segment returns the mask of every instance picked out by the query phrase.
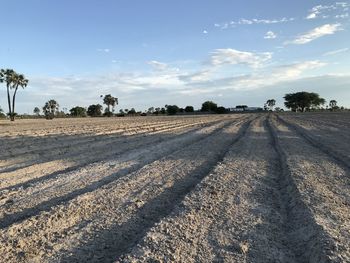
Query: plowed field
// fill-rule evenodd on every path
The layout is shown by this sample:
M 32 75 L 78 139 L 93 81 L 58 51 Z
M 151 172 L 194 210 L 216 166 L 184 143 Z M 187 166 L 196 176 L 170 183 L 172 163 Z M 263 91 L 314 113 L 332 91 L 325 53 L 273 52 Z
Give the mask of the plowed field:
M 188 117 L 155 117 L 34 120 L 0 121 L 0 262 L 318 262 L 350 262 L 350 113 L 309 114 L 243 114 Z

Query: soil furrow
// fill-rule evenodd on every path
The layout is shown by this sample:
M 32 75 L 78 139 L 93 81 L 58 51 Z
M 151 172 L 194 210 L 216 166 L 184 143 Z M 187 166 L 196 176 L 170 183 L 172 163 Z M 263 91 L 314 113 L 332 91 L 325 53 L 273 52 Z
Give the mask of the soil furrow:
M 266 123 L 270 136 L 272 146 L 278 157 L 278 167 L 280 171 L 279 183 L 280 187 L 281 204 L 284 215 L 284 232 L 288 238 L 288 246 L 294 253 L 296 262 L 319 262 L 330 262 L 330 255 L 328 255 L 334 246 L 334 243 L 326 232 L 324 232 L 322 227 L 316 223 L 313 212 L 310 209 L 303 201 L 303 199 L 295 182 L 289 168 L 286 154 L 281 147 L 275 128 L 271 125 L 270 114 L 269 119 Z M 305 231 L 309 232 L 306 235 L 301 233 Z
M 1 216 L 0 223 L 0 228 L 5 228 L 14 223 L 18 222 L 35 215 L 43 211 L 48 211 L 53 206 L 65 203 L 78 196 L 92 191 L 138 169 L 147 164 L 158 159 L 162 156 L 169 154 L 178 149 L 183 149 L 201 140 L 203 140 L 209 135 L 201 134 L 195 134 L 195 137 L 191 136 L 186 137 L 181 140 L 177 137 L 172 141 L 165 141 L 165 143 L 151 147 L 147 147 L 143 150 L 135 150 L 135 153 L 130 153 L 128 158 L 117 157 L 114 160 L 122 159 L 119 164 L 112 160 L 111 164 L 105 161 L 102 168 L 97 163 L 97 167 L 89 167 L 85 170 L 78 170 L 77 173 L 73 172 L 69 174 L 67 178 L 60 179 L 62 175 L 50 182 L 50 185 L 45 187 L 45 184 L 41 183 L 37 185 L 39 187 L 32 186 L 26 191 L 22 189 L 15 191 L 11 196 L 7 191 L 5 196 L 10 196 L 10 199 L 7 199 L 5 205 L 1 206 L 0 211 Z M 217 133 L 223 128 L 229 126 L 231 122 L 215 127 L 210 137 Z M 89 176 L 89 174 L 98 175 L 96 178 Z M 128 162 L 132 162 L 129 164 L 123 164 Z M 113 168 L 109 167 L 112 163 Z
M 288 168 L 297 187 L 301 195 L 301 198 L 313 215 L 314 219 L 320 230 L 315 229 L 315 231 L 306 229 L 304 235 L 308 236 L 309 244 L 312 248 L 309 253 L 312 253 L 313 248 L 317 256 L 317 246 L 321 249 L 325 257 L 322 262 L 347 262 L 350 258 L 349 246 L 350 234 L 350 226 L 345 222 L 350 222 L 350 197 L 348 189 L 350 184 L 349 171 L 331 156 L 320 149 L 311 144 L 295 130 L 291 129 L 278 119 L 274 116 L 271 120 L 274 126 L 278 135 L 278 139 L 288 164 Z M 318 235 L 314 236 L 315 232 Z
M 93 136 L 89 138 L 85 139 L 86 138 L 80 139 L 78 138 L 72 139 L 76 142 L 69 144 L 62 145 L 60 144 L 56 145 L 48 142 L 48 148 L 42 146 L 41 149 L 35 150 L 30 151 L 22 153 L 11 154 L 11 156 L 20 156 L 20 161 L 12 160 L 10 156 L 8 160 L 13 162 L 11 166 L 7 164 L 5 168 L 0 168 L 0 173 L 9 172 L 19 170 L 17 169 L 28 167 L 38 162 L 38 158 L 42 162 L 49 161 L 57 158 L 58 155 L 61 158 L 73 158 L 77 156 L 83 152 L 93 149 L 102 153 L 106 147 L 109 147 L 113 144 L 120 142 L 124 143 L 128 140 L 140 137 L 145 134 L 145 136 L 151 136 L 163 132 L 163 133 L 168 132 L 172 130 L 178 130 L 186 128 L 190 128 L 193 126 L 200 125 L 203 123 L 196 123 L 192 124 L 185 124 L 177 126 L 174 126 L 170 129 L 168 128 L 150 132 L 146 133 L 136 133 L 136 135 L 133 134 L 131 138 L 123 136 L 119 137 L 102 136 Z M 46 145 L 45 143 L 43 144 L 40 145 Z
M 162 117 L 56 119 L 52 121 L 38 120 L 21 120 L 4 125 L 0 139 L 0 170 L 14 170 L 0 174 L 0 262 L 26 263 L 31 262 L 180 262 L 193 263 L 226 262 L 283 263 L 350 262 L 350 174 L 347 143 L 350 115 L 335 112 L 331 114 L 322 113 L 240 114 Z M 5 160 L 1 156 L 10 156 Z
M 187 196 L 182 204 L 168 217 L 164 219 L 147 233 L 144 239 L 134 247 L 131 253 L 123 256 L 118 262 L 156 262 L 160 261 L 179 262 L 295 262 L 293 254 L 287 246 L 287 239 L 283 230 L 283 223 L 279 198 L 278 171 L 274 161 L 277 153 L 265 152 L 269 145 L 266 131 L 262 126 L 263 117 L 252 123 L 251 128 L 245 135 L 243 139 L 236 143 L 208 176 Z
M 189 189 L 198 182 L 199 178 L 206 175 L 207 170 L 211 168 L 225 151 L 229 142 L 235 140 L 235 136 L 228 136 L 230 129 L 236 129 L 234 125 L 211 134 L 207 138 L 178 151 L 173 154 L 143 168 L 139 171 L 122 178 L 91 193 L 87 193 L 73 200 L 65 205 L 52 208 L 49 213 L 43 213 L 3 230 L 2 236 L 7 236 L 7 244 L 11 243 L 13 231 L 20 226 L 22 234 L 32 236 L 32 238 L 45 237 L 51 239 L 56 237 L 51 233 L 57 231 L 64 233 L 78 223 L 83 225 L 88 221 L 85 232 L 79 229 L 80 233 L 75 231 L 63 244 L 64 236 L 60 237 L 59 245 L 55 245 L 57 250 L 59 246 L 68 250 L 71 237 L 76 245 L 89 240 L 97 246 L 96 254 L 103 255 L 111 252 L 110 258 L 112 261 L 115 250 L 98 237 L 104 234 L 114 233 L 117 242 L 130 243 L 127 237 L 119 236 L 118 232 L 109 231 L 103 232 L 104 227 L 109 229 L 120 225 L 124 225 L 138 211 L 138 202 L 146 204 L 152 200 L 157 200 L 157 196 L 163 193 L 162 197 L 153 203 L 151 207 L 164 206 L 165 211 L 168 206 L 172 206 L 173 202 L 168 203 L 166 198 L 171 198 L 174 202 L 183 195 L 183 189 Z M 33 239 L 27 237 L 25 248 L 27 252 L 26 256 L 31 258 L 31 254 L 44 249 L 47 242 L 43 241 L 42 246 L 34 246 Z M 144 226 L 155 223 L 158 219 L 152 219 L 154 214 L 150 214 Z M 207 149 L 210 145 L 215 147 L 212 151 L 202 151 L 203 147 Z M 85 245 L 81 250 L 90 251 Z M 143 213 L 136 217 L 142 220 Z M 88 259 L 90 255 L 86 254 L 84 258 Z M 195 160 L 188 159 L 191 155 Z M 34 226 L 36 231 L 30 231 Z M 90 235 L 85 237 L 82 233 Z M 4 248 L 9 249 L 8 244 Z M 6 253 L 7 257 L 12 255 Z M 136 199 L 136 202 L 129 202 Z M 125 184 L 129 185 L 126 189 Z
M 128 133 L 135 134 L 142 134 L 158 130 L 165 130 L 182 126 L 191 125 L 191 124 L 184 122 L 177 122 L 173 123 L 169 123 L 163 124 L 162 123 L 151 125 L 146 125 L 136 126 L 132 128 L 121 129 L 121 131 L 108 129 L 102 133 L 86 134 L 79 134 L 78 136 L 70 135 L 66 135 L 38 138 L 40 139 L 34 137 L 29 140 L 25 137 L 21 139 L 21 141 L 17 143 L 12 140 L 5 142 L 3 147 L 4 151 L 0 156 L 3 159 L 10 158 L 18 154 L 22 154 L 39 153 L 49 150 L 60 148 L 71 147 L 89 143 L 95 141 L 95 138 L 100 139 L 99 137 L 103 137 L 108 138 L 118 136 L 124 136 Z M 8 150 L 13 148 L 17 151 L 9 153 L 11 154 L 6 154 Z M 42 147 L 43 144 L 47 147 Z M 78 142 L 76 137 L 79 138 Z M 32 149 L 26 149 L 30 147 Z
M 118 262 L 156 262 L 160 261 L 179 262 L 262 262 L 340 262 L 333 255 L 336 246 L 328 234 L 324 230 L 322 225 L 315 221 L 316 214 L 310 208 L 310 204 L 304 201 L 311 197 L 308 192 L 299 192 L 298 185 L 288 165 L 286 153 L 282 147 L 274 127 L 266 120 L 263 126 L 258 122 L 241 143 L 236 144 L 237 148 L 229 152 L 223 162 L 215 168 L 214 173 L 200 184 L 195 191 L 185 198 L 185 202 L 173 213 L 147 232 L 142 241 L 132 249 L 131 253 L 123 256 Z
M 295 131 L 309 143 L 314 147 L 318 148 L 320 150 L 324 153 L 330 156 L 340 165 L 344 167 L 348 170 L 350 170 L 350 160 L 349 155 L 346 155 L 339 151 L 338 151 L 322 142 L 322 139 L 317 139 L 310 135 L 306 130 L 299 126 L 291 123 L 292 122 L 287 121 L 279 116 L 277 115 L 276 115 L 279 121 L 280 121 L 289 128 Z
M 168 177 L 173 178 L 179 177 L 172 185 L 171 187 L 167 188 L 159 195 L 143 205 L 136 213 L 132 215 L 130 219 L 121 225 L 116 225 L 106 230 L 99 232 L 98 236 L 83 246 L 71 252 L 69 256 L 64 256 L 58 259 L 63 262 L 68 262 L 76 260 L 77 258 L 81 259 L 81 252 L 90 247 L 95 247 L 92 260 L 100 258 L 105 262 L 112 262 L 123 254 L 129 251 L 147 232 L 154 224 L 171 213 L 176 205 L 180 203 L 184 196 L 193 190 L 199 182 L 209 175 L 217 163 L 221 162 L 230 147 L 245 136 L 247 130 L 251 121 L 243 124 L 237 135 L 223 141 L 217 140 L 219 150 L 214 153 L 210 153 L 211 158 L 206 160 L 203 164 L 192 166 L 189 171 L 186 171 L 189 167 L 173 171 Z M 90 261 L 91 254 L 82 259 Z M 223 136 L 221 132 L 217 132 L 214 136 Z M 185 175 L 179 176 L 180 171 Z M 182 149 L 181 155 L 185 152 Z
M 4 173 L 0 174 L 0 178 L 2 179 L 0 192 L 1 191 L 22 187 L 25 188 L 37 182 L 58 176 L 60 174 L 74 171 L 87 165 L 114 158 L 128 151 L 128 150 L 143 146 L 156 144 L 176 137 L 177 136 L 186 136 L 186 134 L 193 133 L 208 126 L 217 124 L 218 122 L 203 124 L 199 127 L 192 127 L 188 129 L 181 130 L 175 133 L 161 135 L 145 136 L 139 136 L 126 139 L 116 139 L 116 140 L 112 147 L 107 144 L 108 147 L 104 147 L 100 146 L 96 149 L 93 144 L 90 146 L 90 150 L 85 149 L 79 150 L 80 154 L 72 153 L 70 152 L 62 156 L 56 156 L 51 165 L 49 160 L 41 160 L 33 165 L 26 169 L 20 169 L 10 173 Z M 87 156 L 81 153 L 91 152 L 92 150 L 95 154 Z M 13 185 L 12 180 L 18 181 L 18 184 Z M 58 159 L 59 165 L 54 161 Z M 119 145 L 115 144 L 119 141 Z M 48 171 L 45 173 L 40 171 Z

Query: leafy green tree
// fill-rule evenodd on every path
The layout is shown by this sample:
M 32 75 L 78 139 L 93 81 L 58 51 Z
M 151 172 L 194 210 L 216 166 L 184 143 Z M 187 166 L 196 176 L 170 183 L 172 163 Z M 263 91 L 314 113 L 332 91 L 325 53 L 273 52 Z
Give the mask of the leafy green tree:
M 128 112 L 128 114 L 133 115 L 137 114 L 136 113 L 136 110 L 133 108 L 131 108 Z
M 160 114 L 160 109 L 161 111 L 160 107 L 158 107 L 154 109 L 154 113 L 152 113 L 156 115 Z
M 179 113 L 179 107 L 176 105 L 166 105 L 166 111 L 168 115 L 175 115 L 178 111 Z
M 59 109 L 59 104 L 54 100 L 52 99 L 45 103 L 45 104 L 43 108 L 43 112 L 46 118 L 46 119 L 50 119 L 50 120 L 54 118 L 55 114 Z
M 276 103 L 275 99 L 269 99 L 268 101 L 267 99 L 266 105 L 268 106 L 269 110 L 273 111 L 273 107 L 274 107 Z
M 87 116 L 87 112 L 85 108 L 84 107 L 76 106 L 77 107 L 72 107 L 74 108 L 70 109 L 70 113 L 72 116 L 79 117 L 85 117 Z
M 87 114 L 92 117 L 98 117 L 102 115 L 102 105 L 98 104 L 94 105 L 91 105 L 88 107 Z
M 326 100 L 320 97 L 319 98 L 319 94 L 306 92 L 302 91 L 304 92 L 291 93 L 284 96 L 285 102 L 285 106 L 293 111 L 299 111 L 304 112 L 313 108 L 319 107 L 319 106 L 324 104 Z
M 226 108 L 222 106 L 219 107 L 218 106 L 215 112 L 218 114 L 223 114 L 227 112 Z
M 105 113 L 106 113 L 107 116 L 112 116 L 112 112 L 111 112 L 110 108 L 112 105 L 112 109 L 114 112 L 114 108 L 118 103 L 118 99 L 114 97 L 110 94 L 106 95 L 105 95 L 103 99 L 103 103 L 107 105 L 107 109 Z
M 148 114 L 152 114 L 155 113 L 155 108 L 154 107 L 150 107 L 147 111 Z
M 329 108 L 330 106 L 331 110 L 336 110 L 340 108 L 337 106 L 337 101 L 335 100 L 330 100 L 329 104 Z
M 55 116 L 59 118 L 64 118 L 69 114 L 66 114 L 62 109 L 61 111 L 57 110 L 55 113 Z
M 9 114 L 11 121 L 15 121 L 15 101 L 17 92 L 19 87 L 25 88 L 28 84 L 28 79 L 26 79 L 24 75 L 18 73 L 11 69 L 1 69 L 0 72 L 0 83 L 6 83 L 7 91 L 7 97 L 9 110 Z M 13 89 L 14 91 L 12 95 L 12 100 L 11 102 L 11 97 L 10 90 Z
M 247 105 L 238 105 L 234 108 L 238 109 L 242 109 L 243 111 L 247 109 L 245 108 L 249 108 L 248 107 Z
M 33 113 L 37 115 L 38 117 L 40 115 L 40 111 L 39 107 L 35 107 L 33 111 Z
M 215 112 L 217 108 L 217 104 L 211 101 L 207 101 L 203 103 L 202 106 L 201 111 L 204 112 Z
M 277 112 L 283 112 L 284 110 L 279 107 L 276 107 L 275 110 Z
M 192 106 L 186 106 L 184 110 L 184 111 L 189 113 L 190 112 L 194 112 L 194 107 Z

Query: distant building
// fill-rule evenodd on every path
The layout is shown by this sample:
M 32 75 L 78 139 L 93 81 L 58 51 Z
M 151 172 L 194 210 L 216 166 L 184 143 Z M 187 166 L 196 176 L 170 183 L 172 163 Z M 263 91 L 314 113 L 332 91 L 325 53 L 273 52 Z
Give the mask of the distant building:
M 242 108 L 229 108 L 229 111 L 232 112 L 242 112 L 245 110 Z
M 252 111 L 259 111 L 264 110 L 260 107 L 247 107 L 249 106 L 244 107 L 240 106 L 236 106 L 235 108 L 229 108 L 227 109 L 231 112 L 237 112 Z
M 248 107 L 244 110 L 249 111 L 258 111 L 263 109 L 260 107 Z

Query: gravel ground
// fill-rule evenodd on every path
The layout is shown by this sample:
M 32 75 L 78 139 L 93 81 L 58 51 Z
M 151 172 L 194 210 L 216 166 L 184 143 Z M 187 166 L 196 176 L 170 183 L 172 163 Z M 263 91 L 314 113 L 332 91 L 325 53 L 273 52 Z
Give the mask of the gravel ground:
M 219 116 L 57 120 L 51 122 L 40 120 L 25 120 L 9 124 L 0 122 L 0 222 L 0 262 L 350 262 L 350 206 L 349 139 L 350 116 L 345 114 L 324 115 L 316 114 L 247 115 L 237 114 Z

